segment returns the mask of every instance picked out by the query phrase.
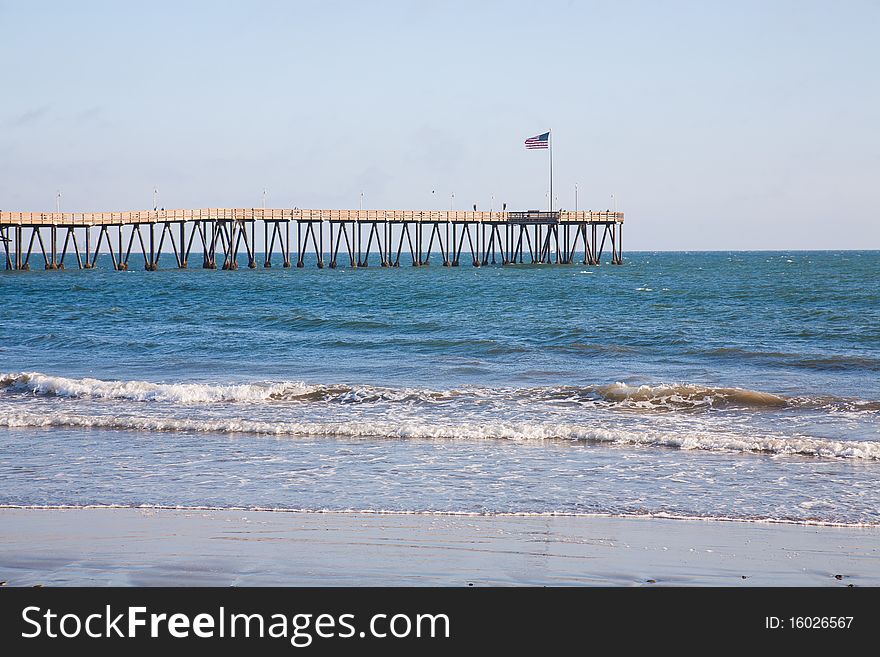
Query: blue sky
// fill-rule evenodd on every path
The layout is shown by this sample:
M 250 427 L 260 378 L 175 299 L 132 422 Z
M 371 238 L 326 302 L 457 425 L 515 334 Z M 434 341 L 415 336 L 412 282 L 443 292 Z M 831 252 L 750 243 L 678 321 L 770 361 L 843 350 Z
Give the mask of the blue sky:
M 612 192 L 627 215 L 626 249 L 880 248 L 880 76 L 880 5 L 876 2 L 327 2 L 0 2 L 0 57 L 0 209 L 52 210 L 59 189 L 64 211 L 149 208 L 155 185 L 163 207 L 260 206 L 264 187 L 272 207 L 357 207 L 361 191 L 370 208 L 448 208 L 453 191 L 457 209 L 506 205 L 513 210 L 546 207 L 547 152 L 524 150 L 523 139 L 552 128 L 554 141 L 554 192 L 562 208 L 573 208 L 576 182 L 580 209 L 610 207 Z

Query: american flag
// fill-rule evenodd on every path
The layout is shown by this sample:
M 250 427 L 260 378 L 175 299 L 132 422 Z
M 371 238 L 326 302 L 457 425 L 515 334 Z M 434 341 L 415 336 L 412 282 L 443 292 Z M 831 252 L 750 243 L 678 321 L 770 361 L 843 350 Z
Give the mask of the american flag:
M 548 149 L 550 131 L 545 133 L 531 137 L 524 142 L 527 149 Z

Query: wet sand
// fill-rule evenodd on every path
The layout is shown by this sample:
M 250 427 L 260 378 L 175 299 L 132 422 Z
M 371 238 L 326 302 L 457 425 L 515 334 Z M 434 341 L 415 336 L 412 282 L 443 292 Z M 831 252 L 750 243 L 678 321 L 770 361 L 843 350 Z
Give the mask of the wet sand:
M 880 586 L 880 529 L 732 522 L 604 517 L 397 515 L 378 514 L 118 509 L 15 509 L 0 509 L 0 580 L 10 586 L 55 585 L 157 586 L 161 585 L 266 586 L 424 585 L 428 586 L 547 585 L 858 586 Z

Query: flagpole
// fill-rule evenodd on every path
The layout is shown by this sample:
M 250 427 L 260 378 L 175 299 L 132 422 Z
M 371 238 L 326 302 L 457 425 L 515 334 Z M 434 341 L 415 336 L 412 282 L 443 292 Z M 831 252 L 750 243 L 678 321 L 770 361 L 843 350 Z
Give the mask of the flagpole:
M 550 212 L 553 213 L 553 169 L 552 146 L 552 129 L 548 135 L 549 149 L 549 161 L 550 183 L 550 197 L 549 202 Z

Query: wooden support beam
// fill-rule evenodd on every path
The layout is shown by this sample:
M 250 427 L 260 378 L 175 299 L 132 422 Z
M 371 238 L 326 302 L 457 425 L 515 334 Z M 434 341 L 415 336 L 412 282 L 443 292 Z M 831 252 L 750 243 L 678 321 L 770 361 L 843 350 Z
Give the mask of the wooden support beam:
M 186 222 L 182 221 L 179 224 L 179 244 L 180 242 L 178 261 L 178 267 L 185 270 L 188 266 L 188 262 L 189 250 L 186 246 L 185 226 Z

